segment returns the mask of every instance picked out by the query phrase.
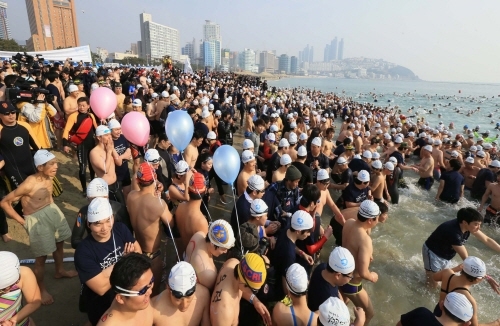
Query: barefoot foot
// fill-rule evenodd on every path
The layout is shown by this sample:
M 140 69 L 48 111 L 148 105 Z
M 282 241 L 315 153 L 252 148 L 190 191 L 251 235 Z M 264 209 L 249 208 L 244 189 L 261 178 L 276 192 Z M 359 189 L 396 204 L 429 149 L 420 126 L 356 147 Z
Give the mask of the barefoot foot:
M 78 274 L 75 270 L 71 270 L 65 271 L 67 270 L 63 270 L 60 272 L 56 272 L 55 277 L 56 279 L 65 278 L 72 278 L 78 275 Z
M 44 289 L 41 293 L 41 300 L 43 305 L 49 305 L 53 303 L 54 301 L 53 297 L 45 290 Z
M 12 240 L 12 238 L 8 233 L 3 235 L 2 236 L 2 240 L 6 243 Z

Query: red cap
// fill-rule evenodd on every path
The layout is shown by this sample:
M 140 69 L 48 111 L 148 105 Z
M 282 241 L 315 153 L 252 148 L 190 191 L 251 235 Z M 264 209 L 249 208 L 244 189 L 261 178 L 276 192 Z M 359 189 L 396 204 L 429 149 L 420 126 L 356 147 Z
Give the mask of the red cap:
M 456 140 L 458 140 L 463 136 L 461 134 L 457 134 L 455 137 Z
M 205 177 L 200 173 L 196 172 L 197 173 L 194 173 L 192 178 L 190 182 L 190 187 L 189 185 L 190 191 L 191 191 L 195 193 L 198 191 L 199 192 L 204 192 L 206 189 L 205 181 Z
M 140 164 L 137 174 L 137 178 L 140 183 L 148 183 L 156 179 L 156 175 L 155 170 L 149 163 L 145 162 Z

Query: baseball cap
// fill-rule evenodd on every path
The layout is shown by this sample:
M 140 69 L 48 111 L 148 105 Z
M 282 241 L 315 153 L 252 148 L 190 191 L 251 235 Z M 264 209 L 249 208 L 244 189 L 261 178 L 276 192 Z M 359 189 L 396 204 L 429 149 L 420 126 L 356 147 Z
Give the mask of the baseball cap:
M 486 274 L 486 267 L 484 262 L 480 259 L 476 257 L 472 256 L 469 256 L 464 260 L 463 265 L 463 271 L 467 274 L 473 277 L 484 277 Z
M 428 151 L 431 152 L 432 152 L 432 146 L 431 145 L 427 145 L 422 148 Z
M 94 198 L 91 202 L 88 207 L 87 214 L 87 219 L 89 223 L 97 222 L 108 218 L 112 216 L 112 209 L 108 199 L 107 198 L 97 197 L 99 198 Z
M 245 150 L 249 149 L 250 148 L 254 148 L 254 143 L 249 139 L 245 139 L 243 142 L 242 148 Z
M 256 174 L 255 174 L 251 176 L 250 176 L 247 182 L 248 187 L 252 190 L 256 190 L 260 191 L 264 190 L 265 186 L 265 185 L 264 181 L 262 177 Z
M 244 150 L 242 153 L 242 161 L 243 163 L 247 163 L 251 161 L 255 160 L 255 157 L 253 152 L 249 150 Z
M 287 165 L 292 163 L 292 159 L 291 159 L 290 155 L 286 154 L 283 154 L 280 159 L 280 165 Z
M 451 292 L 446 295 L 444 302 L 444 307 L 453 315 L 461 320 L 465 322 L 469 321 L 473 315 L 473 309 L 472 305 L 465 295 L 455 292 Z
M 374 160 L 373 162 L 372 160 L 371 166 L 376 169 L 382 169 L 382 162 L 379 160 Z
M 297 135 L 295 133 L 291 132 L 289 135 L 288 140 L 290 144 L 296 144 L 297 142 Z
M 215 221 L 210 224 L 208 232 L 208 236 L 211 242 L 215 245 L 222 248 L 229 249 L 233 247 L 235 243 L 235 238 L 234 233 L 230 224 L 224 220 L 220 219 Z
M 154 169 L 149 163 L 145 162 L 141 163 L 138 170 L 136 174 L 139 183 L 147 183 L 151 182 L 156 179 L 156 174 Z
M 0 101 L 0 113 L 5 114 L 13 111 L 17 111 L 17 110 L 10 102 Z
M 34 163 L 36 167 L 45 164 L 51 160 L 55 158 L 55 155 L 48 151 L 44 149 L 41 149 L 36 152 L 34 156 Z
M 291 221 L 291 226 L 295 231 L 309 230 L 313 228 L 313 220 L 310 214 L 305 211 L 301 210 L 295 212 L 292 216 Z
M 346 305 L 343 301 L 336 297 L 330 297 L 319 306 L 319 314 L 318 318 L 322 325 L 327 326 L 339 326 L 350 325 L 350 316 L 349 311 Z
M 372 153 L 369 151 L 367 150 L 363 152 L 363 157 L 366 158 L 371 159 L 372 157 Z
M 88 198 L 101 197 L 107 197 L 109 194 L 108 184 L 107 183 L 104 179 L 100 178 L 94 178 L 88 185 L 86 190 L 86 194 Z
M 369 218 L 376 218 L 380 215 L 380 211 L 379 207 L 374 201 L 368 200 L 364 200 L 361 204 L 358 212 L 362 217 Z
M 108 127 L 104 125 L 101 125 L 96 128 L 96 132 L 95 133 L 97 137 L 105 135 L 110 133 L 111 132 L 109 128 Z
M 68 89 L 69 93 L 71 93 L 77 91 L 78 91 L 78 86 L 77 86 L 73 84 L 69 85 Z
M 168 281 L 169 288 L 174 291 L 179 292 L 183 295 L 186 295 L 189 290 L 193 289 L 196 285 L 197 277 L 194 269 L 192 265 L 185 261 L 181 261 L 174 265 L 171 270 L 169 274 Z
M 132 106 L 142 106 L 142 101 L 139 99 L 135 99 L 132 104 Z
M 297 263 L 293 263 L 286 271 L 286 284 L 288 289 L 292 294 L 299 295 L 303 295 L 306 293 L 308 286 L 308 276 L 306 271 L 304 267 Z
M 108 123 L 108 127 L 110 130 L 113 129 L 117 128 L 121 128 L 121 126 L 120 122 L 119 122 L 115 119 L 111 119 Z
M 366 182 L 370 181 L 370 174 L 365 170 L 360 170 L 358 173 L 357 178 L 359 181 Z
M 20 277 L 20 263 L 18 257 L 14 253 L 7 251 L 0 251 L 0 263 L 2 267 L 0 270 L 0 289 L 4 289 L 12 285 L 18 281 Z
M 215 132 L 211 131 L 207 134 L 206 138 L 210 140 L 214 140 L 216 139 L 216 135 Z
M 189 169 L 189 166 L 187 162 L 183 160 L 180 160 L 175 166 L 177 176 L 178 175 L 183 175 L 187 173 Z
M 254 199 L 251 204 L 250 209 L 250 215 L 253 216 L 261 216 L 268 213 L 268 207 L 266 203 L 261 199 Z
M 278 147 L 289 147 L 290 144 L 289 143 L 287 139 L 283 138 L 279 141 L 279 143 Z
M 247 253 L 240 262 L 238 266 L 238 275 L 240 280 L 248 285 L 252 289 L 256 290 L 260 289 L 266 280 L 267 272 L 263 258 L 259 255 L 254 253 Z
M 315 137 L 312 141 L 312 143 L 310 144 L 317 146 L 319 146 L 320 147 L 322 143 L 322 141 L 320 137 Z
M 159 154 L 158 150 L 154 149 L 148 149 L 145 154 L 144 159 L 146 162 L 153 163 L 158 163 L 160 160 L 161 162 L 161 157 Z
M 471 156 L 470 156 L 466 158 L 465 161 L 467 163 L 473 164 L 474 162 L 474 158 Z
M 297 155 L 303 157 L 307 156 L 307 151 L 305 147 L 306 146 L 300 146 L 297 152 Z
M 336 163 L 340 165 L 348 163 L 347 162 L 347 161 L 344 157 L 340 157 L 338 158 Z
M 384 164 L 384 168 L 390 171 L 394 171 L 394 164 L 391 162 L 387 162 Z
M 330 254 L 328 261 L 330 268 L 339 273 L 348 274 L 354 271 L 355 267 L 355 261 L 353 256 L 348 249 L 339 246 L 334 249 Z
M 330 178 L 327 171 L 324 169 L 320 169 L 317 173 L 317 180 L 320 181 L 325 180 L 329 180 Z
M 299 140 L 307 140 L 308 138 L 307 134 L 305 133 L 301 133 L 299 137 Z

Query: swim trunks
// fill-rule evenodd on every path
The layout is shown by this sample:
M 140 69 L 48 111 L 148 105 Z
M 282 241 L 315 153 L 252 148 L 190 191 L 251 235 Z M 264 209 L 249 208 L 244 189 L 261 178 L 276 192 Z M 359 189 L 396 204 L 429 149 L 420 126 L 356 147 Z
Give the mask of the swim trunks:
M 433 172 L 433 176 L 435 180 L 440 180 L 441 175 L 441 171 L 439 167 L 435 168 L 434 168 Z
M 418 185 L 425 189 L 426 190 L 430 190 L 434 182 L 434 178 L 432 177 L 428 177 L 424 178 L 420 178 L 418 181 Z
M 484 222 L 488 224 L 492 224 L 497 225 L 498 223 L 498 219 L 500 214 L 499 210 L 498 210 L 494 208 L 491 205 L 486 207 L 486 211 L 484 219 Z
M 60 209 L 53 203 L 48 205 L 30 215 L 25 215 L 25 227 L 29 236 L 31 249 L 35 257 L 45 256 L 56 251 L 56 242 L 61 242 L 71 237 L 71 231 L 67 221 Z
M 445 259 L 438 256 L 427 247 L 425 243 L 424 243 L 422 247 L 422 258 L 423 256 L 424 267 L 426 271 L 430 271 L 435 273 L 443 269 L 444 269 L 448 268 L 450 264 L 450 260 Z
M 341 289 L 342 294 L 352 295 L 357 294 L 363 289 L 362 283 L 354 284 L 350 283 L 348 283 L 344 285 L 339 287 L 340 291 Z

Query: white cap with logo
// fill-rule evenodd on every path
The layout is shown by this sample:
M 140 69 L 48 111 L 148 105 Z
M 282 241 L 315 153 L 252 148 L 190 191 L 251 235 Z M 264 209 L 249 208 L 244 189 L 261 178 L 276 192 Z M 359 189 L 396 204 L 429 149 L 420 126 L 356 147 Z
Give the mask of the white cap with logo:
M 303 157 L 307 156 L 307 151 L 305 147 L 306 146 L 300 146 L 297 152 L 297 155 Z
M 328 264 L 330 268 L 339 273 L 348 274 L 354 271 L 355 267 L 355 261 L 353 256 L 348 249 L 341 247 L 336 247 L 330 254 Z
M 444 302 L 444 306 L 450 313 L 464 322 L 468 322 L 473 316 L 473 307 L 472 305 L 465 295 L 457 292 L 451 292 L 446 295 Z
M 304 295 L 307 290 L 308 286 L 308 276 L 306 271 L 304 267 L 297 263 L 294 263 L 287 269 L 286 274 L 286 284 L 289 291 L 296 295 Z
M 484 277 L 486 274 L 486 267 L 484 262 L 480 259 L 476 257 L 472 256 L 469 256 L 464 260 L 463 265 L 463 272 L 473 277 Z
M 265 186 L 265 183 L 262 177 L 256 174 L 254 174 L 248 179 L 247 183 L 248 187 L 252 190 L 257 190 L 261 191 L 264 190 Z
M 311 144 L 317 146 L 321 147 L 322 141 L 320 137 L 316 137 L 312 140 Z
M 280 165 L 287 165 L 292 163 L 292 159 L 291 159 L 290 155 L 286 154 L 283 154 L 280 159 Z
M 182 261 L 173 266 L 169 275 L 168 281 L 169 289 L 180 292 L 183 294 L 192 289 L 196 284 L 197 279 L 195 271 L 191 264 L 186 262 Z
M 107 198 L 97 197 L 99 198 L 94 198 L 88 206 L 87 217 L 88 222 L 91 223 L 97 222 L 111 217 L 113 213 L 111 206 Z
M 370 219 L 371 218 L 377 218 L 380 214 L 380 209 L 379 207 L 374 201 L 370 200 L 364 200 L 361 204 L 358 212 L 362 217 Z
M 55 158 L 55 155 L 48 151 L 44 149 L 41 149 L 37 151 L 34 156 L 34 163 L 36 167 L 45 164 L 51 160 Z
M 370 181 L 370 174 L 366 170 L 362 170 L 358 172 L 357 179 L 362 182 L 366 182 Z
M 292 216 L 291 221 L 291 227 L 297 231 L 308 230 L 312 229 L 313 225 L 313 219 L 310 214 L 302 210 L 300 210 L 295 212 Z
M 346 305 L 343 301 L 336 297 L 330 297 L 319 306 L 319 315 L 318 317 L 322 325 L 327 326 L 343 326 L 350 325 L 350 315 L 349 310 Z
M 320 169 L 317 173 L 317 180 L 320 181 L 325 180 L 329 180 L 330 178 L 327 171 L 324 169 Z
M 254 143 L 249 139 L 245 139 L 243 142 L 242 148 L 245 150 L 252 148 L 254 148 Z
M 0 289 L 4 289 L 15 284 L 20 278 L 20 263 L 17 255 L 11 252 L 7 251 L 0 251 L 0 263 L 2 267 L 0 270 Z
M 100 178 L 94 178 L 88 185 L 87 187 L 86 194 L 88 198 L 102 197 L 106 197 L 109 196 L 109 191 L 107 182 L 104 179 Z

